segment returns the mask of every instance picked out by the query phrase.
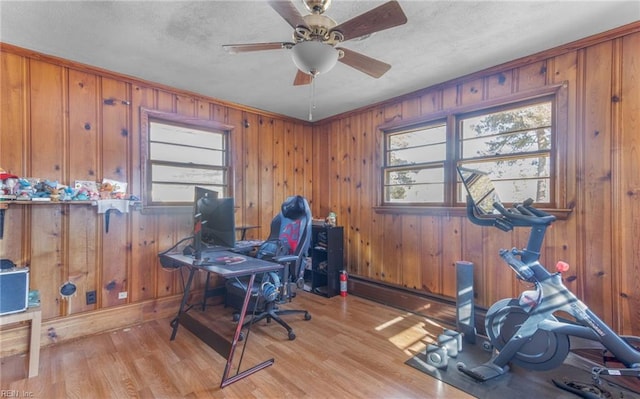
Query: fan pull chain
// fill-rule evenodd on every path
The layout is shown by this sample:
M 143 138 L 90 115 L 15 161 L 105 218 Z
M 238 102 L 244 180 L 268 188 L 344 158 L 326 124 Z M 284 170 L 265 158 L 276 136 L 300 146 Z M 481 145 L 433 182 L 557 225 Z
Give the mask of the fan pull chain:
M 313 111 L 316 107 L 315 100 L 315 76 L 313 73 L 311 76 L 310 92 L 309 107 L 309 111 L 308 120 L 312 122 L 313 115 Z

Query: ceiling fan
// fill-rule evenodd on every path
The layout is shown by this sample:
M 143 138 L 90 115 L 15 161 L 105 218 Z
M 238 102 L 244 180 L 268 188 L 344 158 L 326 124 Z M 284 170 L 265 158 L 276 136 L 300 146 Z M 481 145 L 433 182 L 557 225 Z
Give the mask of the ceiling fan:
M 294 85 L 310 84 L 316 75 L 328 72 L 338 61 L 378 79 L 390 69 L 391 65 L 351 50 L 337 46 L 346 41 L 362 37 L 406 23 L 407 18 L 397 1 L 390 1 L 340 24 L 324 14 L 331 4 L 332 0 L 302 0 L 310 14 L 302 16 L 291 1 L 269 0 L 269 5 L 294 29 L 292 42 L 276 42 L 223 45 L 224 49 L 233 54 L 245 52 L 284 49 L 291 50 L 294 62 L 299 69 L 294 80 Z

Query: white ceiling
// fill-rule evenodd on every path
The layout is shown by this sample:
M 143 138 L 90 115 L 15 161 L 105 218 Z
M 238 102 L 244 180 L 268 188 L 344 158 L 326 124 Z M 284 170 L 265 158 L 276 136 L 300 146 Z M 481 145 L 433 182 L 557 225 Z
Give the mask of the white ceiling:
M 222 49 L 222 44 L 291 41 L 292 28 L 264 1 L 0 1 L 0 41 L 44 53 L 216 98 L 304 120 L 309 116 L 310 86 L 292 86 L 296 71 L 289 50 L 274 50 L 231 55 Z M 460 1 L 398 0 L 409 20 L 407 24 L 377 33 L 366 39 L 346 41 L 342 46 L 391 64 L 392 69 L 378 80 L 340 63 L 332 70 L 316 79 L 314 121 L 404 94 L 614 28 L 640 19 L 640 1 Z M 340 23 L 386 2 L 334 0 L 326 14 Z M 300 0 L 293 0 L 302 15 L 308 14 Z

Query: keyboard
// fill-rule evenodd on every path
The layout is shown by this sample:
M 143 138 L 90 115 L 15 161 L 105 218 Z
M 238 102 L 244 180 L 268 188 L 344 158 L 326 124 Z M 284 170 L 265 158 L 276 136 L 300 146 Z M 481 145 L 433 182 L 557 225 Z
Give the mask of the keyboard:
M 232 251 L 243 254 L 247 254 L 253 251 L 261 245 L 265 241 L 261 240 L 244 240 L 240 241 L 236 241 L 235 245 Z
M 204 254 L 205 253 L 223 251 L 227 251 L 232 249 L 227 246 L 217 245 L 208 245 L 202 249 L 202 253 Z

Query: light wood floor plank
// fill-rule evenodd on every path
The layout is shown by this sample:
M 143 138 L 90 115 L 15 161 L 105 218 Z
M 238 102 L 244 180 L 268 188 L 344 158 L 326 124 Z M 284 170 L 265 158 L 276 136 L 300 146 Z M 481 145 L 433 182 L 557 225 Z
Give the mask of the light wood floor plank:
M 26 380 L 26 357 L 22 356 L 3 357 L 0 372 L 0 389 L 34 393 L 33 398 L 233 398 L 447 398 L 468 399 L 472 397 L 408 366 L 403 363 L 435 339 L 445 326 L 435 321 L 353 296 L 328 298 L 302 292 L 287 307 L 309 309 L 313 320 L 304 321 L 302 315 L 286 316 L 298 338 L 289 342 L 285 330 L 275 323 L 260 322 L 252 328 L 248 345 L 242 360 L 243 369 L 272 357 L 276 359 L 273 365 L 223 389 L 218 388 L 226 360 L 181 326 L 176 339 L 171 343 L 169 320 L 157 320 L 115 331 L 43 348 L 41 352 L 40 376 Z M 209 306 L 204 313 L 195 308 L 191 310 L 193 315 L 231 336 L 235 326 L 231 319 L 232 311 L 222 306 Z M 240 360 L 240 345 L 234 364 Z

